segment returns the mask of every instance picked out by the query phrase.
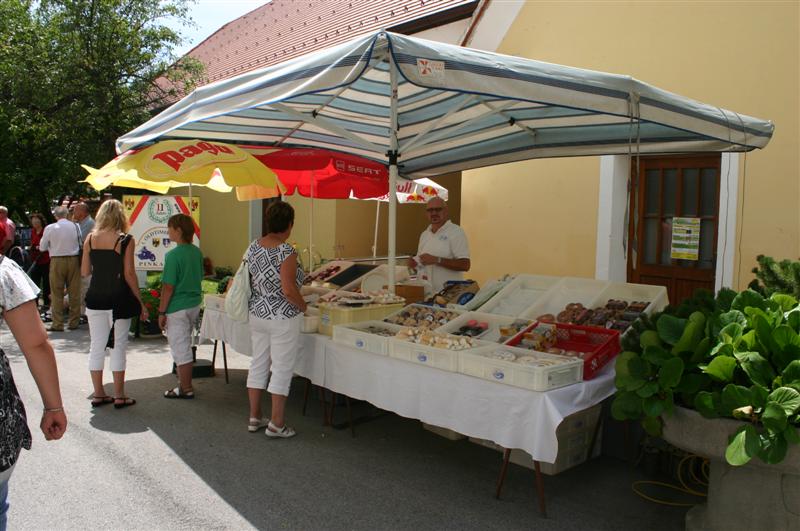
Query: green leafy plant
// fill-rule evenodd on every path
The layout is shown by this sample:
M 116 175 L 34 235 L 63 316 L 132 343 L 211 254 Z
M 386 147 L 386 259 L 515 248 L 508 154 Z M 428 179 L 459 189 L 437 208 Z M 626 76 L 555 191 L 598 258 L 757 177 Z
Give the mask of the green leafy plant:
M 757 276 L 749 285 L 750 288 L 766 296 L 772 295 L 774 293 L 779 293 L 788 294 L 800 299 L 800 261 L 783 260 L 777 263 L 774 258 L 762 255 L 758 255 L 757 260 L 758 266 L 751 271 Z
M 755 456 L 767 463 L 778 463 L 785 457 L 789 443 L 800 443 L 797 427 L 800 423 L 800 312 L 797 299 L 789 295 L 776 293 L 767 298 L 752 290 L 737 293 L 726 290 L 709 299 L 706 294 L 699 294 L 686 304 L 637 323 L 623 341 L 624 351 L 616 360 L 616 384 L 618 391 L 612 406 L 614 418 L 640 420 L 648 434 L 661 435 L 664 414 L 671 414 L 676 404 L 696 410 L 706 418 L 725 417 L 743 420 L 742 426 L 730 439 L 725 458 L 731 465 L 743 465 Z
M 221 280 L 227 277 L 233 276 L 234 272 L 231 267 L 224 266 L 214 267 L 215 277 L 216 279 Z

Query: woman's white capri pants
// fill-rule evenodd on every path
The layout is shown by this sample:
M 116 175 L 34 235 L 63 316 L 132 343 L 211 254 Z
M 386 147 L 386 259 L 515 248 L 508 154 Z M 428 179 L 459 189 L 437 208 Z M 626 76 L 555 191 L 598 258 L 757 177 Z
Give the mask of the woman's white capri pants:
M 247 381 L 247 388 L 262 389 L 267 387 L 268 374 L 271 369 L 272 375 L 269 381 L 268 391 L 273 394 L 288 396 L 298 350 L 302 315 L 288 319 L 263 319 L 255 317 L 251 314 L 249 318 L 253 353 Z
M 119 319 L 115 322 L 113 321 L 112 310 L 96 310 L 87 308 L 86 313 L 90 331 L 89 371 L 102 371 L 104 367 L 104 361 L 110 330 L 114 325 L 114 347 L 111 351 L 110 370 L 116 372 L 126 370 L 126 351 L 131 319 Z

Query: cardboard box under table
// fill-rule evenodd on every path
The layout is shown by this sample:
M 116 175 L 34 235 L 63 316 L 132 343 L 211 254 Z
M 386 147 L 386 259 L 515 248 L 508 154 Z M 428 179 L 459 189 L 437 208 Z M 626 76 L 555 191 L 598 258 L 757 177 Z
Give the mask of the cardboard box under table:
M 540 472 L 549 475 L 555 475 L 585 462 L 588 458 L 599 455 L 600 445 L 600 433 L 599 426 L 602 403 L 566 417 L 559 425 L 556 431 L 558 443 L 558 454 L 554 463 L 540 462 Z M 520 449 L 510 450 L 509 461 L 529 469 L 534 469 L 534 461 L 530 454 Z M 488 440 L 469 437 L 471 442 L 503 452 L 504 448 Z

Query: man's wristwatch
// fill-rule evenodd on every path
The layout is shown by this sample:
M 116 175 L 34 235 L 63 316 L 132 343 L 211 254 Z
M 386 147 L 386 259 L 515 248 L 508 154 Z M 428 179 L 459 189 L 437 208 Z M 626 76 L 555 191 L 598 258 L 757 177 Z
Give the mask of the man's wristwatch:
M 441 257 L 437 257 L 437 264 L 441 264 L 442 260 L 442 258 Z

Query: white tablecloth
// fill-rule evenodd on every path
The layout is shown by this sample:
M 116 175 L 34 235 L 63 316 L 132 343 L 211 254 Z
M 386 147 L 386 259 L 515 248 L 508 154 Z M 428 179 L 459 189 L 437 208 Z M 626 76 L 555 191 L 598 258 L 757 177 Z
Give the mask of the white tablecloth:
M 200 339 L 220 340 L 237 352 L 252 357 L 252 347 L 249 324 L 230 319 L 224 311 L 206 308 L 203 314 L 200 331 Z M 325 343 L 313 340 L 316 334 L 301 334 L 300 349 L 294 372 L 301 376 L 308 378 L 316 385 L 324 386 L 325 354 Z
M 296 373 L 309 378 L 316 384 L 353 398 L 365 400 L 383 409 L 414 419 L 453 430 L 468 436 L 491 440 L 506 448 L 521 448 L 540 461 L 551 463 L 557 459 L 558 445 L 555 430 L 565 417 L 593 406 L 614 393 L 614 364 L 609 364 L 593 380 L 545 392 L 536 392 L 366 352 L 335 343 L 328 337 L 315 334 L 303 334 Z M 250 354 L 248 326 L 233 322 L 222 312 L 205 310 L 200 336 L 224 341 L 243 354 Z

